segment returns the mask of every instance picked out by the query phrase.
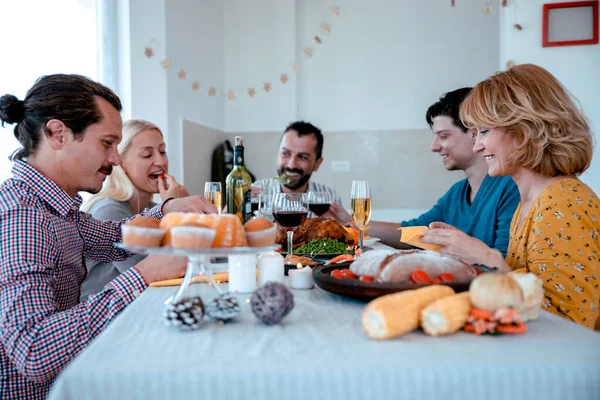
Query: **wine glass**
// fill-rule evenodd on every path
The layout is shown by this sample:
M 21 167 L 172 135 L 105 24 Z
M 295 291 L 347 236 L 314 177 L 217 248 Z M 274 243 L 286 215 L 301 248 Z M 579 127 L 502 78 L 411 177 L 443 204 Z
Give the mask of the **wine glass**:
M 305 221 L 309 210 L 308 205 L 307 197 L 305 193 L 278 193 L 274 196 L 272 209 L 275 221 L 287 231 L 287 242 L 288 254 L 293 254 L 293 233 L 296 228 Z
M 328 211 L 333 200 L 331 193 L 327 192 L 308 192 L 307 194 L 309 206 L 309 210 L 319 217 L 322 217 Z
M 352 217 L 355 224 L 359 231 L 359 248 L 363 249 L 363 232 L 369 222 L 371 214 L 371 195 L 369 183 L 368 181 L 353 181 L 352 185 L 351 198 Z
M 261 215 L 265 218 L 271 221 L 274 219 L 273 214 L 273 203 L 274 195 L 271 194 L 259 193 L 258 198 L 258 210 Z
M 255 191 L 251 191 L 250 195 L 251 209 L 251 213 L 252 217 L 258 216 L 259 204 L 259 195 L 262 193 Z
M 204 190 L 204 197 L 217 208 L 219 216 L 222 212 L 222 187 L 221 182 L 206 182 Z

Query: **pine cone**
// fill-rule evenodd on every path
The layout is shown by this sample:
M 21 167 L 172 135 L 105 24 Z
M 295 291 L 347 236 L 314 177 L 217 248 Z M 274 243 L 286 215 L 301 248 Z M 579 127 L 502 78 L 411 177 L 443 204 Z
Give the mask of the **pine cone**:
M 173 326 L 186 331 L 199 329 L 202 322 L 205 310 L 203 300 L 198 296 L 193 297 L 186 297 L 174 303 L 171 303 L 167 305 L 164 312 L 165 322 L 166 326 Z
M 208 316 L 219 321 L 223 321 L 224 322 L 232 319 L 238 316 L 241 311 L 239 303 L 236 297 L 229 293 L 225 293 L 213 299 L 206 307 L 206 312 Z
M 294 307 L 294 302 L 293 295 L 289 289 L 283 284 L 276 282 L 268 282 L 254 292 L 250 300 L 252 311 L 257 318 L 267 325 L 271 325 L 279 323 Z

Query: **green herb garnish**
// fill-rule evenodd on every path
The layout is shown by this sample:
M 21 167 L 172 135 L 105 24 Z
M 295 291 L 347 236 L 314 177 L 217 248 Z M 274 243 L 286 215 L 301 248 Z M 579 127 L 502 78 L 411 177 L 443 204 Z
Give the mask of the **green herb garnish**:
M 285 185 L 293 181 L 286 175 L 288 174 L 283 173 L 278 177 L 272 179 L 275 180 L 284 181 Z

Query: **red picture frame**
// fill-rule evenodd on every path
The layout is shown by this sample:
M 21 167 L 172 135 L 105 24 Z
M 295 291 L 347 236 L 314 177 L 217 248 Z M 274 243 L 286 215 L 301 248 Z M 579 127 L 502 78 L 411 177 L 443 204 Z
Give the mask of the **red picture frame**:
M 543 22 L 542 43 L 543 47 L 579 45 L 599 44 L 599 39 L 598 4 L 599 4 L 598 0 L 592 1 L 583 1 L 556 3 L 544 4 L 543 9 Z M 572 8 L 575 7 L 592 7 L 593 19 L 593 37 L 590 39 L 557 41 L 551 42 L 549 40 L 549 14 L 551 9 Z

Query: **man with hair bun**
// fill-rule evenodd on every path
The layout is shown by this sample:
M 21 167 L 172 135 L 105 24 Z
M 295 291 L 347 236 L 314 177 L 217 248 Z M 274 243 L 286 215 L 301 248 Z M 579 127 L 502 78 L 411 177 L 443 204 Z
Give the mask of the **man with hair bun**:
M 104 180 L 120 162 L 117 147 L 122 137 L 121 101 L 110 89 L 85 77 L 74 75 L 58 74 L 40 77 L 22 100 L 12 95 L 0 96 L 0 122 L 16 125 L 14 132 L 22 147 L 13 154 L 12 177 L 0 186 L 0 320 L 0 399 L 44 399 L 56 375 L 128 305 L 152 282 L 179 277 L 185 272 L 185 258 L 150 256 L 117 277 L 86 302 L 79 303 L 80 286 L 86 275 L 85 258 L 106 262 L 123 260 L 132 255 L 113 246 L 121 240 L 121 225 L 129 220 L 102 222 L 79 210 L 82 200 L 78 192 L 98 193 Z M 174 211 L 217 212 L 216 208 L 199 195 L 168 200 L 142 213 L 147 217 L 162 218 L 163 214 Z

